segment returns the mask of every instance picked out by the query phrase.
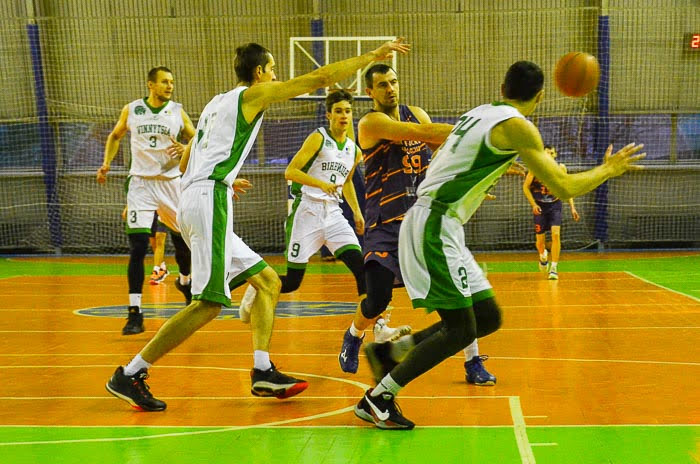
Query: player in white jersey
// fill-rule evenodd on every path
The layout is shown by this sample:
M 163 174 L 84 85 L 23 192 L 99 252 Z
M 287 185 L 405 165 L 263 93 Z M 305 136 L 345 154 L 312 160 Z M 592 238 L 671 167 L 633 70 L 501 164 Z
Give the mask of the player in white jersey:
M 367 392 L 354 409 L 357 416 L 382 428 L 412 429 L 414 424 L 403 416 L 395 405 L 395 396 L 408 383 L 465 347 L 477 337 L 483 337 L 497 330 L 501 324 L 501 311 L 492 293 L 479 301 L 475 297 L 488 283 L 465 244 L 463 224 L 467 222 L 486 196 L 488 191 L 519 154 L 531 171 L 560 198 L 567 199 L 590 191 L 608 179 L 640 167 L 634 164 L 645 155 L 635 155 L 643 146 L 630 144 L 611 156 L 612 146 L 608 147 L 603 164 L 589 171 L 571 175 L 564 172 L 551 157 L 545 154 L 539 130 L 524 117 L 532 114 L 542 99 L 544 77 L 540 68 L 534 63 L 522 61 L 512 65 L 506 74 L 502 89 L 503 101 L 480 106 L 462 115 L 450 135 L 434 156 L 424 180 L 417 191 L 418 199 L 404 219 L 399 236 L 399 262 L 406 287 L 414 307 L 437 312 L 442 321 L 395 343 L 371 344 L 366 351 L 378 385 Z
M 290 162 L 285 172 L 286 179 L 292 182 L 293 203 L 285 225 L 287 269 L 286 274 L 280 276 L 282 284 L 281 293 L 288 293 L 296 290 L 301 285 L 309 258 L 324 245 L 349 268 L 355 278 L 359 297 L 363 298 L 366 293 L 366 287 L 361 248 L 357 236 L 344 215 L 340 206 L 341 195 L 345 198 L 353 214 L 357 234 L 364 234 L 364 219 L 361 212 L 352 179 L 355 170 L 361 159 L 361 152 L 347 132 L 352 131 L 352 95 L 344 89 L 330 92 L 325 101 L 330 128 L 319 128 L 308 136 L 300 149 Z M 249 286 L 240 305 L 241 319 L 245 322 L 249 321 L 250 307 L 255 294 L 254 287 Z
M 129 296 L 128 319 L 122 331 L 123 336 L 144 332 L 143 315 L 141 311 L 142 289 L 144 278 L 144 259 L 147 251 L 152 222 L 156 211 L 160 219 L 170 230 L 180 274 L 175 285 L 185 295 L 186 303 L 190 302 L 189 278 L 190 270 L 190 252 L 180 234 L 176 218 L 180 195 L 180 180 L 179 161 L 185 147 L 177 140 L 188 141 L 194 136 L 194 126 L 180 104 L 171 100 L 174 84 L 172 72 L 165 66 L 150 69 L 147 81 L 149 92 L 147 97 L 133 101 L 125 106 L 116 125 L 108 137 L 105 148 L 103 165 L 97 171 L 97 183 L 105 183 L 112 161 L 118 152 L 121 138 L 130 131 L 131 159 L 127 188 L 126 232 L 129 238 L 130 254 L 128 269 Z
M 183 234 L 192 251 L 193 273 L 192 286 L 193 302 L 166 322 L 154 337 L 126 367 L 118 367 L 106 386 L 109 392 L 143 410 L 163 411 L 167 404 L 154 398 L 145 382 L 151 365 L 219 314 L 223 305 L 230 306 L 230 289 L 247 281 L 258 290 L 251 309 L 251 325 L 254 353 L 254 366 L 251 372 L 252 384 L 251 392 L 255 395 L 285 398 L 298 394 L 307 388 L 307 382 L 278 372 L 270 360 L 269 349 L 275 310 L 281 284 L 276 272 L 251 250 L 233 233 L 232 198 L 236 178 L 254 142 L 265 111 L 270 104 L 283 101 L 350 77 L 358 70 L 374 61 L 389 58 L 394 51 L 405 53 L 410 48 L 397 38 L 366 54 L 321 67 L 312 72 L 285 82 L 276 81 L 274 58 L 268 50 L 257 44 L 251 43 L 237 48 L 234 67 L 239 83 L 233 90 L 216 96 L 206 105 L 199 119 L 196 136 L 186 150 L 181 166 L 187 165 L 182 183 L 183 191 L 178 217 Z

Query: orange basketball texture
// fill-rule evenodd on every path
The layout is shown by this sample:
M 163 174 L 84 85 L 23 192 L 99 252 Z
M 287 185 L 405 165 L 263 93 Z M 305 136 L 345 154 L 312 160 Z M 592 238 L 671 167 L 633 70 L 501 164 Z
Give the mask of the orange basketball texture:
M 598 84 L 600 76 L 600 68 L 598 62 L 595 57 L 587 53 L 581 52 L 570 52 L 562 57 L 557 63 L 555 69 L 554 77 L 557 88 L 564 94 L 571 97 L 580 97 L 585 95 L 595 89 Z

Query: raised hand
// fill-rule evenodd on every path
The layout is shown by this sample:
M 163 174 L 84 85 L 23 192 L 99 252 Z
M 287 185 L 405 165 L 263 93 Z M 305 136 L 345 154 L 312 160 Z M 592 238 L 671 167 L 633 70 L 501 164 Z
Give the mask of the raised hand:
M 604 157 L 603 165 L 610 169 L 612 173 L 611 177 L 619 176 L 629 170 L 640 170 L 644 167 L 635 163 L 646 157 L 646 153 L 636 154 L 645 146 L 642 144 L 637 145 L 634 143 L 630 143 L 611 156 L 613 146 L 612 144 L 607 147 Z
M 374 51 L 376 56 L 374 61 L 379 61 L 388 59 L 393 57 L 393 52 L 398 52 L 404 54 L 408 53 L 412 45 L 403 43 L 404 39 L 402 36 L 396 39 L 385 43 Z

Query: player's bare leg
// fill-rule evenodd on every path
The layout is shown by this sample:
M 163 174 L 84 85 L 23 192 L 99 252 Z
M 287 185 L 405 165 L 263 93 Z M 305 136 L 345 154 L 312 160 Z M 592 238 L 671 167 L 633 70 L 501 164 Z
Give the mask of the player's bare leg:
M 549 273 L 548 278 L 551 280 L 558 280 L 558 271 L 557 266 L 559 261 L 561 248 L 561 243 L 560 232 L 561 226 L 551 226 L 551 238 L 552 242 L 551 247 L 551 258 L 549 268 Z
M 536 247 L 539 254 L 539 269 L 543 272 L 547 270 L 548 260 L 548 256 L 546 246 L 545 238 L 546 238 L 544 233 L 540 234 L 536 234 Z

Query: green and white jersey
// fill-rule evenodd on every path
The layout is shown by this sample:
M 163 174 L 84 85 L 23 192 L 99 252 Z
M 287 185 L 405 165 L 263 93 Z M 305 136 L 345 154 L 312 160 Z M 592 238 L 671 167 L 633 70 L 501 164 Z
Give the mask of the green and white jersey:
M 154 108 L 147 103 L 145 98 L 129 102 L 128 109 L 127 126 L 130 132 L 131 160 L 129 174 L 149 178 L 174 178 L 180 176 L 179 165 L 179 158 L 174 158 L 166 154 L 166 148 L 172 144 L 170 136 L 177 138 L 184 126 L 181 104 L 171 101 L 158 108 Z
M 339 143 L 329 134 L 325 128 L 316 129 L 323 137 L 322 144 L 314 155 L 302 169 L 302 171 L 314 178 L 342 187 L 351 171 L 355 163 L 357 148 L 355 144 L 351 139 L 346 137 L 344 143 Z M 293 182 L 291 193 L 297 197 L 301 192 L 303 196 L 318 200 L 339 202 L 339 197 L 330 195 L 318 188 Z
M 205 180 L 212 180 L 219 181 L 231 186 L 249 153 L 256 139 L 263 117 L 263 112 L 260 112 L 250 124 L 245 120 L 242 110 L 242 95 L 248 87 L 240 86 L 228 92 L 217 95 L 206 105 L 199 119 L 194 140 L 192 144 L 188 166 L 182 180 L 182 190 L 194 182 Z
M 433 158 L 427 171 L 426 176 L 417 191 L 418 197 L 427 196 L 447 206 L 447 214 L 457 217 L 465 224 L 472 216 L 484 199 L 488 191 L 507 170 L 517 156 L 517 152 L 510 150 L 500 150 L 492 145 L 490 139 L 491 129 L 500 122 L 513 118 L 525 118 L 515 107 L 502 103 L 494 103 L 477 107 L 462 115 L 439 151 Z

